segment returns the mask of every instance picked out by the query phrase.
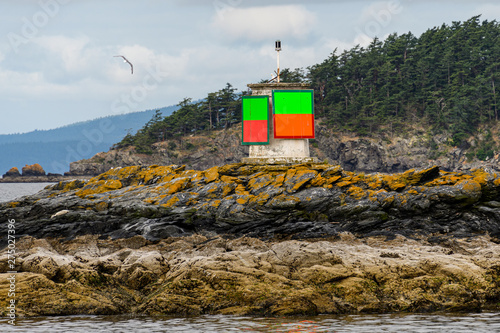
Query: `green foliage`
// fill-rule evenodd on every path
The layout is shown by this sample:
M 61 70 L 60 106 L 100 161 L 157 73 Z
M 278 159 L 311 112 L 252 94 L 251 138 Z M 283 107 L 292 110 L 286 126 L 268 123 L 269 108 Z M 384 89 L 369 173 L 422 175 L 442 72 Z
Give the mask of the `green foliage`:
M 280 82 L 289 83 L 300 83 L 305 82 L 306 78 L 306 74 L 304 70 L 300 68 L 297 68 L 293 71 L 288 68 L 286 68 L 280 71 Z
M 459 146 L 485 122 L 498 120 L 498 71 L 500 64 L 500 25 L 496 22 L 480 21 L 478 15 L 465 22 L 453 22 L 450 26 L 444 25 L 427 30 L 419 38 L 409 33 L 399 36 L 393 33 L 383 41 L 376 39 L 366 48 L 358 46 L 339 54 L 335 51 L 322 63 L 309 67 L 308 79 L 315 90 L 316 115 L 325 119 L 324 123 L 337 130 L 348 130 L 363 135 L 387 131 L 404 133 L 411 125 L 419 125 L 438 133 L 444 130 L 452 133 L 452 144 Z
M 173 150 L 177 148 L 177 146 L 175 142 L 171 141 L 168 143 L 168 148 L 169 150 Z
M 488 129 L 482 140 L 479 141 L 476 149 L 475 150 L 475 154 L 476 158 L 482 161 L 484 161 L 494 156 L 495 143 L 492 134 Z
M 190 98 L 186 98 L 178 104 L 179 109 L 167 117 L 163 117 L 159 109 L 152 117 L 134 136 L 129 134 L 115 147 L 120 148 L 130 146 L 135 146 L 138 153 L 150 154 L 153 152 L 152 145 L 157 142 L 163 141 L 169 139 L 179 139 L 184 136 L 190 134 L 194 134 L 201 131 L 209 131 L 221 129 L 226 129 L 241 122 L 241 95 L 235 93 L 236 90 L 229 82 L 224 88 L 214 93 L 209 93 L 207 97 L 202 101 L 194 104 Z M 177 147 L 174 142 L 171 141 L 168 146 L 171 150 Z M 188 142 L 184 148 L 189 149 L 194 147 Z
M 497 91 L 500 62 L 500 24 L 495 21 L 481 21 L 478 15 L 464 22 L 456 22 L 427 30 L 418 38 L 410 32 L 402 35 L 392 34 L 382 41 L 376 38 L 366 48 L 358 46 L 338 54 L 336 50 L 321 63 L 302 69 L 291 70 L 286 68 L 281 71 L 281 82 L 309 82 L 315 93 L 315 117 L 334 130 L 354 132 L 359 135 L 369 136 L 374 134 L 405 135 L 409 129 L 417 126 L 427 129 L 430 135 L 446 132 L 451 134 L 450 145 L 462 147 L 468 146 L 467 139 L 476 134 L 480 125 L 499 120 L 498 110 L 499 98 Z M 180 138 L 186 135 L 228 128 L 241 122 L 241 94 L 237 95 L 234 88 L 228 83 L 222 90 L 210 93 L 202 101 L 194 103 L 188 97 L 179 103 L 179 109 L 168 117 L 163 117 L 158 111 L 149 122 L 134 135 L 127 135 L 117 146 L 136 146 L 139 152 L 152 153 L 152 143 L 168 139 L 178 140 L 182 149 L 183 144 Z M 476 149 L 476 158 L 483 159 L 492 156 L 495 145 L 491 140 Z M 439 156 L 440 152 L 435 147 L 431 155 Z

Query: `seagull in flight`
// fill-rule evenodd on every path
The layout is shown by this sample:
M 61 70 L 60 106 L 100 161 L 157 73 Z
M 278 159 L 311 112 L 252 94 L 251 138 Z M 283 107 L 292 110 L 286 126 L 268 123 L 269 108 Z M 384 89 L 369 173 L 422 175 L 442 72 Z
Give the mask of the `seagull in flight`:
M 128 63 L 131 67 L 131 72 L 133 75 L 133 66 L 131 62 L 123 56 L 121 55 L 117 55 L 113 57 L 120 57 L 124 59 L 124 62 Z

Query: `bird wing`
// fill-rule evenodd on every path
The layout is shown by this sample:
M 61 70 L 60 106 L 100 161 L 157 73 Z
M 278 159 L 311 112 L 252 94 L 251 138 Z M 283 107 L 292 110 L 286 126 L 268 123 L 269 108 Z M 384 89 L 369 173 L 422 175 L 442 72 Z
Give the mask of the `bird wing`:
M 118 55 L 113 57 L 120 57 L 124 59 L 124 61 L 128 63 L 131 67 L 131 74 L 133 74 L 133 65 L 128 59 L 121 55 Z

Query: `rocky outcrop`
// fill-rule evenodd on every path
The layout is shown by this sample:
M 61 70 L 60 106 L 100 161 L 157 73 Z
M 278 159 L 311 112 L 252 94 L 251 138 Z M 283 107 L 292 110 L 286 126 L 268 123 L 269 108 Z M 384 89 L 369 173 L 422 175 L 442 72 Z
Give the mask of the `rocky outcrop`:
M 30 176 L 10 177 L 6 177 L 0 178 L 0 183 L 55 183 L 63 181 L 69 181 L 77 179 L 83 180 L 87 180 L 93 177 L 91 176 L 64 176 L 57 174 L 50 174 L 50 173 L 45 176 Z
M 2 176 L 2 178 L 9 177 L 21 177 L 21 175 L 18 169 L 19 168 L 13 167 Z
M 97 175 L 116 167 L 122 167 L 139 165 L 146 166 L 158 164 L 162 165 L 181 164 L 193 169 L 202 170 L 215 166 L 220 166 L 230 163 L 240 162 L 243 157 L 248 157 L 248 146 L 241 146 L 241 128 L 232 128 L 225 130 L 217 131 L 212 134 L 198 135 L 200 136 L 191 135 L 183 137 L 178 140 L 175 139 L 154 144 L 152 154 L 143 154 L 137 153 L 135 147 L 130 147 L 123 149 L 113 149 L 107 152 L 97 153 L 92 159 L 77 161 L 70 164 L 70 170 L 65 174 L 69 176 L 90 175 Z
M 25 176 L 45 176 L 46 174 L 43 168 L 38 164 L 35 164 L 31 165 L 26 165 L 26 166 L 22 168 L 22 175 Z
M 394 173 L 416 168 L 428 168 L 438 164 L 445 171 L 462 171 L 482 168 L 492 171 L 500 171 L 500 154 L 496 154 L 484 162 L 471 157 L 471 153 L 481 140 L 472 137 L 463 147 L 450 146 L 451 135 L 441 134 L 432 136 L 418 131 L 404 136 L 400 136 L 384 133 L 371 137 L 359 137 L 351 133 L 338 133 L 319 123 L 315 125 L 316 139 L 310 142 L 311 155 L 331 164 L 338 164 L 346 171 Z M 177 139 L 154 144 L 152 155 L 138 154 L 133 146 L 123 149 L 115 149 L 95 155 L 92 159 L 78 161 L 71 163 L 68 175 L 96 175 L 107 171 L 113 167 L 121 167 L 137 165 L 147 166 L 157 164 L 167 165 L 172 164 L 182 164 L 191 169 L 202 170 L 215 166 L 222 166 L 228 163 L 240 162 L 243 157 L 248 157 L 248 146 L 241 146 L 241 128 L 237 127 L 198 136 L 191 135 Z
M 140 236 L 112 241 L 92 236 L 79 237 L 71 241 L 42 240 L 26 237 L 17 243 L 19 269 L 16 275 L 17 315 L 22 316 L 89 314 L 116 314 L 129 313 L 153 315 L 195 315 L 204 313 L 250 315 L 300 315 L 396 312 L 463 311 L 498 310 L 498 299 L 500 295 L 500 245 L 491 242 L 488 237 L 478 237 L 467 240 L 451 240 L 438 246 L 429 241 L 418 241 L 400 236 L 388 241 L 378 237 L 358 239 L 349 233 L 341 233 L 338 238 L 313 241 L 296 240 L 268 241 L 247 237 L 233 239 L 198 235 L 164 239 L 153 244 Z M 6 295 L 9 287 L 8 274 L 0 274 L 0 293 Z M 0 298 L 0 316 L 6 316 L 7 298 Z M 6 249 L 0 253 L 0 269 L 4 271 L 7 259 Z
M 0 178 L 0 183 L 33 183 L 56 182 L 72 180 L 76 179 L 89 179 L 92 177 L 87 174 L 72 176 L 50 173 L 46 174 L 42 167 L 38 163 L 33 165 L 27 165 L 24 167 L 22 169 L 23 174 L 21 175 L 16 167 L 11 168 L 9 171 Z
M 500 177 L 495 173 L 488 173 L 481 169 L 462 173 L 445 172 L 436 167 L 418 171 L 413 169 L 399 174 L 370 174 L 347 172 L 340 167 L 327 164 L 281 165 L 260 165 L 231 164 L 221 167 L 214 167 L 203 171 L 185 170 L 184 166 L 161 166 L 116 168 L 87 181 L 78 180 L 61 182 L 19 202 L 0 204 L 1 223 L 8 217 L 20 220 L 15 233 L 42 238 L 57 235 L 70 238 L 87 234 L 98 234 L 115 239 L 141 235 L 152 242 L 170 236 L 182 236 L 202 232 L 267 238 L 280 237 L 308 238 L 330 236 L 346 231 L 362 236 L 386 234 L 391 237 L 400 234 L 408 237 L 418 235 L 442 235 L 467 236 L 481 234 L 500 238 Z
M 113 169 L 87 181 L 77 180 L 61 182 L 19 201 L 0 204 L 0 233 L 7 234 L 7 220 L 15 220 L 19 296 L 23 315 L 102 314 L 130 313 L 155 314 L 195 314 L 204 313 L 277 315 L 444 310 L 451 311 L 492 309 L 498 311 L 500 242 L 500 175 L 479 169 L 465 172 L 447 172 L 435 167 L 396 174 L 368 174 L 345 171 L 340 166 L 327 164 L 277 165 L 230 164 L 201 171 L 186 170 L 184 166 L 137 166 Z M 7 249 L 5 237 L 1 243 L 0 271 L 7 271 Z M 7 274 L 0 274 L 0 292 L 8 286 Z M 0 310 L 5 311 L 5 301 L 1 299 Z

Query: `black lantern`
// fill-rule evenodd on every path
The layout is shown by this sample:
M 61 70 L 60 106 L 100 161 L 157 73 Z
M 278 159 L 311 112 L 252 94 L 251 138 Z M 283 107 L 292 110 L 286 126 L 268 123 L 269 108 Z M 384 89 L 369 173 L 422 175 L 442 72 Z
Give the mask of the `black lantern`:
M 275 47 L 276 51 L 281 51 L 281 41 L 279 40 L 278 39 L 275 43 Z

